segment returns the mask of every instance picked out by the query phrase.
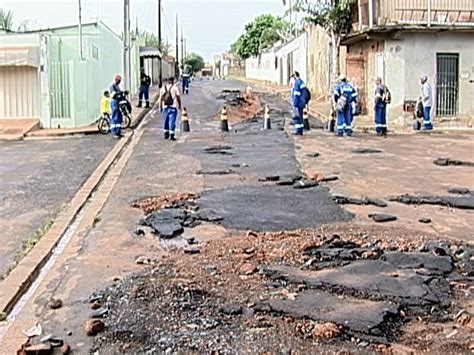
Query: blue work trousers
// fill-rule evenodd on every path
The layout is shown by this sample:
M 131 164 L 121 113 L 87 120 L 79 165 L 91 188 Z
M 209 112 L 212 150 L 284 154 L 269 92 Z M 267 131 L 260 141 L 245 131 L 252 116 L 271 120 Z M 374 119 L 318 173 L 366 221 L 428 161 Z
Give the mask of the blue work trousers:
M 431 116 L 431 107 L 424 107 L 423 110 L 424 119 L 423 120 L 423 125 L 425 130 L 432 130 L 433 128 L 433 126 Z
M 119 106 L 119 101 L 115 100 L 111 100 L 111 108 L 112 112 L 110 130 L 111 128 L 111 133 L 116 136 L 120 136 L 121 134 L 122 114 L 122 113 Z
M 304 128 L 303 113 L 304 108 L 295 106 L 293 108 L 294 134 L 299 135 L 303 135 Z
M 351 107 L 350 105 L 346 105 L 345 109 L 342 111 L 338 111 L 337 114 L 337 132 L 338 136 L 343 136 L 345 132 L 347 136 L 351 136 L 352 134 L 352 116 Z
M 171 135 L 175 135 L 176 131 L 176 124 L 177 120 L 178 112 L 177 108 L 171 107 L 165 107 L 162 112 L 163 124 L 164 134 L 168 133 Z
M 189 78 L 182 78 L 182 91 L 183 93 L 188 94 L 189 92 L 189 80 L 190 82 Z
M 375 107 L 375 126 L 376 132 L 378 135 L 385 134 L 387 131 L 386 110 L 386 105 L 378 105 L 376 106 Z
M 140 85 L 139 98 L 139 103 L 140 105 L 145 102 L 148 107 L 149 103 L 149 87 L 147 86 L 142 85 L 141 87 Z

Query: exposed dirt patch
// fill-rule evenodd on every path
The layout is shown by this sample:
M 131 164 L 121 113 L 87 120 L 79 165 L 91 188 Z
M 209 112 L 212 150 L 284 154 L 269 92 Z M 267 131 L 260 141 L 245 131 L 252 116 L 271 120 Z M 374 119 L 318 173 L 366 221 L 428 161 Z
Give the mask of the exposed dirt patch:
M 222 94 L 218 96 L 218 99 L 224 100 L 227 110 L 228 121 L 232 124 L 240 123 L 249 121 L 256 118 L 257 114 L 262 113 L 262 106 L 258 95 L 250 94 L 252 95 L 244 95 L 238 90 L 223 90 Z M 220 119 L 220 114 L 215 118 Z
M 146 215 L 151 213 L 160 209 L 172 207 L 178 204 L 186 201 L 195 200 L 198 196 L 194 194 L 184 193 L 177 193 L 164 196 L 156 196 L 148 197 L 138 200 L 134 201 L 131 206 L 143 210 Z
M 237 353 L 248 352 L 313 352 L 315 344 L 322 353 L 336 352 L 342 347 L 347 351 L 390 351 L 401 343 L 409 350 L 426 351 L 440 351 L 447 348 L 454 338 L 459 352 L 469 352 L 469 328 L 453 320 L 466 301 L 465 285 L 473 282 L 461 272 L 459 255 L 468 250 L 460 244 L 426 243 L 427 237 L 398 229 L 382 229 L 358 230 L 353 227 L 331 226 L 312 231 L 255 233 L 202 243 L 200 254 L 188 255 L 178 252 L 162 260 L 155 268 L 123 280 L 100 293 L 100 302 L 111 311 L 105 320 L 108 328 L 96 338 L 96 349 L 108 353 L 156 351 L 177 351 Z M 350 277 L 325 276 L 330 285 L 311 284 L 304 281 L 273 276 L 266 272 L 270 266 L 274 268 L 287 267 L 299 272 L 310 273 L 347 272 Z M 401 285 L 407 285 L 405 289 L 391 288 L 398 296 L 371 285 L 370 279 L 360 285 L 370 291 L 355 290 L 343 282 L 350 282 L 362 262 L 368 269 L 360 274 L 360 278 L 373 277 L 383 283 L 385 278 Z M 457 326 L 457 334 L 447 339 L 443 328 L 423 334 L 417 333 L 417 342 L 403 331 L 420 322 L 424 322 L 432 327 L 440 322 Z M 437 296 L 431 299 L 428 292 L 410 298 L 400 293 L 418 291 L 411 283 L 420 281 L 420 288 L 427 287 Z

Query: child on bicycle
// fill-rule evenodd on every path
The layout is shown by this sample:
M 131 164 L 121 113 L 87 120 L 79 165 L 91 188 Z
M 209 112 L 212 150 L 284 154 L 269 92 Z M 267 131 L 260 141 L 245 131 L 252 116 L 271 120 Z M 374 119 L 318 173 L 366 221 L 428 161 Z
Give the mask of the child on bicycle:
M 102 117 L 109 119 L 110 119 L 111 113 L 111 108 L 110 104 L 111 104 L 110 92 L 107 90 L 106 89 L 103 93 L 103 96 L 100 103 L 101 109 Z

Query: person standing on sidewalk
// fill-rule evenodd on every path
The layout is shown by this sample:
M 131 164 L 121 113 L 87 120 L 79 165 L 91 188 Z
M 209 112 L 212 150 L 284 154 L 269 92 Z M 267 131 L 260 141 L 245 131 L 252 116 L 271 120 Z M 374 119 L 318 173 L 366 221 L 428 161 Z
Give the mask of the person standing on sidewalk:
M 432 130 L 433 128 L 432 120 L 431 116 L 431 112 L 433 104 L 433 97 L 431 85 L 428 82 L 428 78 L 425 74 L 420 77 L 421 89 L 421 93 L 420 100 L 423 106 L 423 130 Z
M 303 119 L 303 114 L 304 108 L 306 104 L 305 100 L 303 97 L 303 90 L 306 86 L 300 76 L 299 72 L 295 71 L 294 74 L 294 78 L 295 78 L 291 93 L 292 93 L 293 117 L 295 130 L 294 133 L 296 135 L 303 135 L 304 124 Z
M 122 119 L 122 113 L 120 109 L 120 105 L 119 102 L 124 98 L 124 93 L 120 87 L 120 85 L 122 78 L 121 76 L 117 74 L 114 79 L 114 82 L 110 86 L 109 91 L 112 98 L 110 103 L 111 113 L 112 111 L 111 119 L 111 123 L 110 127 L 113 137 L 118 139 L 122 137 L 121 131 Z
M 352 128 L 352 109 L 353 103 L 357 103 L 358 94 L 356 89 L 349 83 L 344 75 L 341 75 L 338 80 L 339 82 L 334 91 L 334 99 L 335 107 L 337 114 L 337 132 L 338 136 L 343 137 L 345 132 L 348 137 L 352 136 L 353 131 Z
M 168 78 L 168 82 L 164 84 L 160 91 L 159 103 L 162 114 L 164 134 L 164 138 L 172 141 L 176 141 L 176 123 L 178 114 L 178 110 L 181 110 L 181 100 L 180 93 L 178 88 L 174 82 L 174 77 Z
M 377 136 L 387 136 L 387 127 L 386 112 L 388 100 L 389 92 L 386 86 L 382 84 L 382 80 L 379 76 L 375 82 L 376 86 L 375 93 L 375 104 L 374 108 L 375 118 L 375 128 Z
M 139 97 L 139 101 L 137 107 L 142 107 L 143 100 L 144 102 L 145 100 L 145 108 L 149 108 L 150 107 L 149 100 L 149 91 L 151 84 L 151 78 L 145 73 L 144 68 L 141 68 L 140 75 L 140 84 Z

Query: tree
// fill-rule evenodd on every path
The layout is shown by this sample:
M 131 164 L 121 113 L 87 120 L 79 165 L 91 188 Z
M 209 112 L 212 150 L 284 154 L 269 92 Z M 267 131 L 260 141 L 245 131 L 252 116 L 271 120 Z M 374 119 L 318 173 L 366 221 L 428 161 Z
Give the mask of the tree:
M 185 64 L 191 66 L 193 70 L 193 72 L 197 72 L 203 69 L 205 65 L 205 64 L 204 60 L 202 56 L 196 53 L 192 53 L 187 56 L 185 60 Z
M 13 27 L 13 11 L 8 11 L 8 12 L 2 9 L 0 9 L 0 30 L 5 30 L 12 31 Z
M 259 55 L 263 49 L 273 46 L 276 42 L 285 38 L 284 32 L 285 34 L 289 26 L 288 22 L 279 17 L 274 16 L 270 14 L 259 16 L 252 22 L 245 26 L 245 31 L 231 46 L 231 51 L 236 54 L 242 59 L 246 59 L 250 57 Z
M 302 12 L 306 14 L 305 21 L 317 25 L 321 26 L 325 29 L 329 36 L 331 41 L 332 59 L 333 64 L 332 67 L 331 78 L 335 83 L 340 73 L 340 45 L 342 37 L 346 34 L 350 32 L 352 24 L 352 9 L 357 0 L 297 0 L 293 10 Z

